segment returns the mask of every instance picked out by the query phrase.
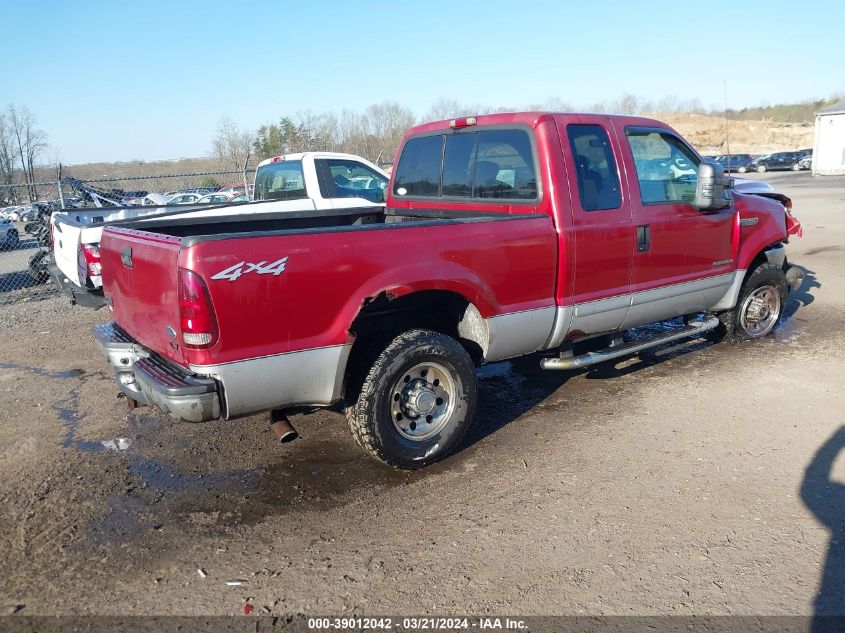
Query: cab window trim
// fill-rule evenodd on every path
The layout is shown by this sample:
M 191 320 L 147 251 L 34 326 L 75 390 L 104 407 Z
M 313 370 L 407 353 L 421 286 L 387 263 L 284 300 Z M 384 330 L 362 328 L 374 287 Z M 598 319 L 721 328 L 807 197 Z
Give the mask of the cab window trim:
M 450 196 L 438 195 L 434 196 L 414 195 L 398 196 L 391 186 L 391 194 L 395 201 L 411 200 L 416 201 L 470 202 L 498 206 L 520 205 L 527 206 L 536 206 L 542 202 L 544 194 L 535 136 L 531 126 L 523 124 L 499 124 L 497 125 L 479 125 L 462 128 L 452 128 L 435 130 L 413 135 L 404 140 L 396 164 L 397 170 L 406 145 L 410 141 L 414 139 L 435 136 L 447 137 L 456 134 L 468 134 L 486 131 L 505 131 L 518 130 L 526 132 L 531 150 L 534 173 L 537 184 L 537 196 L 533 198 L 492 198 L 461 196 Z M 443 172 L 446 142 L 445 138 L 441 146 L 438 191 L 442 193 L 442 176 Z
M 643 207 L 650 206 L 673 205 L 686 205 L 694 209 L 693 203 L 682 200 L 674 201 L 662 201 L 648 202 L 644 201 L 640 184 L 640 180 L 636 165 L 633 149 L 630 143 L 630 134 L 648 134 L 655 133 L 671 137 L 679 141 L 681 145 L 689 149 L 693 156 L 698 161 L 695 165 L 696 171 L 703 160 L 701 156 L 688 142 L 675 132 L 667 128 L 647 126 L 625 126 L 624 131 L 627 144 L 627 148 L 630 153 L 634 168 L 639 195 L 640 203 Z

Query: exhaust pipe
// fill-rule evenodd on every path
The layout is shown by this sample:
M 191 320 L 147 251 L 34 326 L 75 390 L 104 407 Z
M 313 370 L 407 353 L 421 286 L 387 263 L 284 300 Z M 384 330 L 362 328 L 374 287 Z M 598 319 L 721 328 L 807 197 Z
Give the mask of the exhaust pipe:
M 298 433 L 282 410 L 272 410 L 270 416 L 270 426 L 280 443 L 288 443 L 293 441 L 298 438 Z

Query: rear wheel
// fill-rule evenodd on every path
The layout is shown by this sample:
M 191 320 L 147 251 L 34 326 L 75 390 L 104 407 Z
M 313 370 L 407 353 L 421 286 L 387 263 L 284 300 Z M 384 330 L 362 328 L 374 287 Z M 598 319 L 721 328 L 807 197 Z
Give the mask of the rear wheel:
M 708 337 L 715 342 L 725 340 L 736 342 L 761 338 L 770 333 L 776 326 L 783 312 L 788 290 L 787 280 L 782 268 L 773 264 L 763 263 L 749 273 L 741 289 L 736 306 L 733 310 L 718 314 L 722 325 L 708 333 Z
M 741 166 L 737 169 L 738 173 L 745 173 L 747 172 L 747 168 L 745 166 Z
M 767 169 L 766 166 L 761 164 L 756 167 L 756 172 L 758 173 L 762 173 L 766 172 Z
M 474 415 L 477 393 L 475 368 L 466 350 L 453 338 L 428 330 L 411 330 L 396 337 L 378 354 L 363 379 L 357 398 L 345 411 L 353 436 L 368 453 L 382 462 L 399 469 L 418 469 L 441 459 L 450 453 L 461 440 Z

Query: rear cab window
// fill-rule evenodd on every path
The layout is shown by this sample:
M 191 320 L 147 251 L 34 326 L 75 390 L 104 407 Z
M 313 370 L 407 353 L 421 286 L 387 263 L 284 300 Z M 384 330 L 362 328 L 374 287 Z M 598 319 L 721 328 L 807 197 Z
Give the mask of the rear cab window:
M 622 203 L 620 184 L 617 166 L 606 130 L 601 125 L 587 124 L 569 124 L 566 129 L 574 159 L 581 207 L 585 211 L 618 209 Z
M 536 172 L 535 152 L 527 129 L 486 129 L 454 131 L 411 138 L 406 142 L 397 165 L 392 194 L 398 198 L 431 198 L 522 201 L 535 203 L 540 196 Z
M 268 163 L 258 168 L 255 180 L 254 200 L 281 200 L 302 199 L 308 197 L 306 189 L 302 164 L 300 160 L 293 160 Z

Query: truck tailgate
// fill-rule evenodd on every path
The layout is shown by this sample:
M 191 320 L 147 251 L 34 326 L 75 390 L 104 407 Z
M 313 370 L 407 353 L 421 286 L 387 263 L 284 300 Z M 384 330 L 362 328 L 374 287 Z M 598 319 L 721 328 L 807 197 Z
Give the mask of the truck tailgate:
M 81 225 L 63 222 L 62 214 L 56 213 L 52 217 L 54 242 L 53 248 L 56 265 L 67 278 L 75 285 L 82 286 L 85 280 L 81 277 L 78 259 L 82 230 Z
M 103 231 L 101 255 L 103 268 L 103 282 L 106 295 L 111 298 L 114 321 L 131 336 L 147 347 L 177 363 L 184 364 L 184 358 L 179 339 L 178 262 L 180 247 L 180 238 L 129 229 L 108 227 Z M 169 334 L 169 328 L 175 335 Z

